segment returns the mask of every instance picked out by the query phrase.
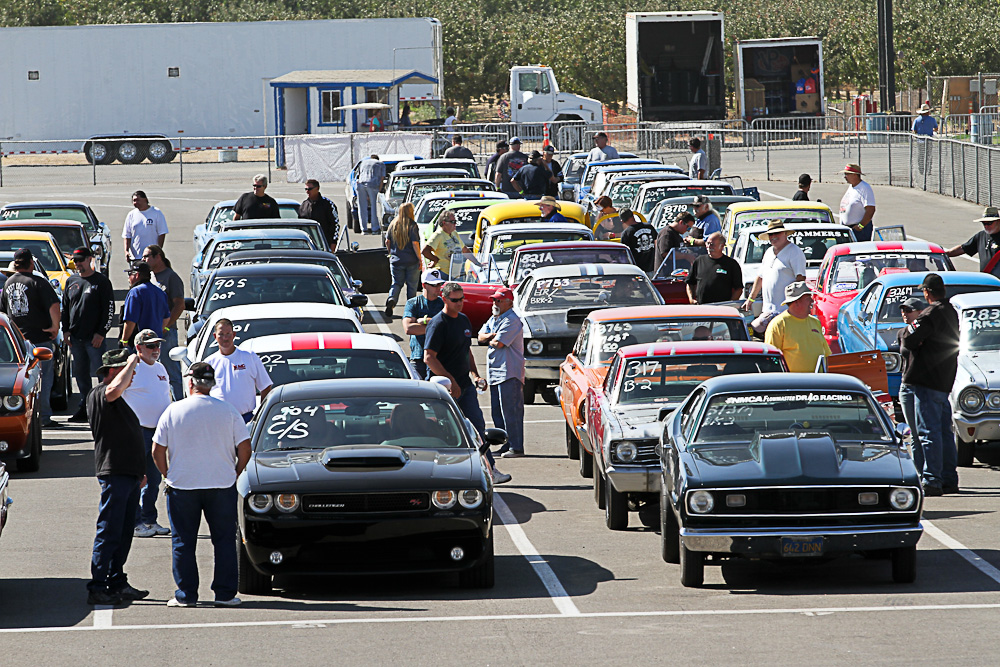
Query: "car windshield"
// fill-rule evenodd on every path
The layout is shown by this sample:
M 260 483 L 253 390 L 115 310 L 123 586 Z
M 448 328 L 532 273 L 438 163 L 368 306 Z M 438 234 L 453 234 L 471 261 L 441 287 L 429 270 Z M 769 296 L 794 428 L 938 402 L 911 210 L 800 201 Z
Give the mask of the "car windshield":
M 268 257 L 241 258 L 234 261 L 230 258 L 225 261 L 220 268 L 232 266 L 240 266 L 275 263 L 289 263 L 322 266 L 330 270 L 338 287 L 342 290 L 353 290 L 354 287 L 344 269 L 338 261 L 327 259 L 308 257 L 290 257 L 277 255 Z
M 588 170 L 585 176 L 584 185 L 587 186 L 592 186 L 599 174 L 605 173 L 604 170 L 599 167 L 595 167 Z M 646 163 L 636 161 L 634 164 L 637 171 L 641 169 L 643 164 L 651 165 L 660 163 L 653 161 Z M 623 167 L 630 166 L 627 164 L 623 164 L 619 165 L 607 165 L 607 167 Z M 619 175 L 626 172 L 618 172 L 614 175 Z
M 318 225 L 290 224 L 276 222 L 272 224 L 255 224 L 251 226 L 242 227 L 239 220 L 235 222 L 225 225 L 225 230 L 251 229 L 289 229 L 301 231 L 308 235 L 316 248 L 324 249 L 328 246 L 321 229 Z
M 537 231 L 526 231 L 515 233 L 498 234 L 492 237 L 490 248 L 490 253 L 496 261 L 506 261 L 510 259 L 515 249 L 524 245 L 563 241 L 582 241 L 590 239 L 590 235 L 584 232 L 566 231 L 545 231 L 541 228 Z
M 828 249 L 838 244 L 851 242 L 851 236 L 847 226 L 840 229 L 797 230 L 789 234 L 787 238 L 802 249 L 807 263 L 813 266 L 818 266 L 822 261 Z M 762 262 L 765 253 L 771 246 L 770 241 L 762 241 L 757 233 L 752 233 L 744 251 L 743 264 L 758 264 Z
M 719 375 L 777 372 L 785 371 L 780 359 L 777 355 L 718 354 L 684 355 L 656 358 L 645 357 L 627 360 L 617 398 L 618 404 L 639 403 L 677 403 L 687 397 L 701 382 Z
M 234 214 L 234 206 L 229 205 L 216 208 L 214 216 L 210 222 L 209 227 L 211 231 L 218 231 L 222 225 L 233 220 Z M 279 217 L 286 219 L 294 219 L 299 217 L 298 212 L 298 206 L 294 204 L 289 204 L 279 203 Z
M 254 450 L 260 452 L 282 449 L 319 449 L 343 445 L 381 445 L 415 449 L 468 449 L 469 445 L 456 412 L 450 404 L 441 399 L 355 396 L 326 396 L 322 398 L 274 403 L 263 418 L 259 437 Z
M 875 253 L 843 255 L 836 258 L 830 276 L 828 292 L 832 293 L 862 289 L 884 273 L 890 273 L 916 271 L 948 271 L 952 269 L 944 253 L 880 252 Z
M 30 208 L 20 208 L 8 209 L 0 212 L 0 219 L 7 220 L 20 220 L 55 219 L 70 220 L 82 223 L 86 229 L 95 230 L 87 213 L 83 208 L 67 207 L 32 207 Z
M 269 238 L 267 239 L 249 239 L 217 242 L 213 247 L 206 266 L 210 269 L 218 268 L 230 253 L 242 250 L 268 250 L 317 249 L 306 239 L 287 239 Z
M 390 197 L 401 198 L 405 196 L 411 183 L 418 180 L 433 179 L 453 179 L 454 175 L 450 174 L 442 175 L 425 174 L 415 170 L 405 170 L 394 173 L 388 195 Z
M 522 302 L 527 311 L 560 310 L 581 307 L 599 308 L 632 305 L 650 305 L 659 303 L 655 290 L 645 276 L 623 275 L 603 276 L 574 276 L 570 277 L 538 280 L 533 283 L 528 297 Z
M 687 212 L 694 215 L 695 206 L 692 201 L 684 202 L 673 202 L 668 199 L 660 202 L 653 210 L 650 216 L 649 221 L 658 231 L 666 225 L 675 220 L 679 214 Z M 727 208 L 737 202 L 722 201 L 719 199 L 713 199 L 711 204 L 720 217 L 724 216 Z
M 31 252 L 33 256 L 40 258 L 46 267 L 50 267 L 51 271 L 58 271 L 62 270 L 62 265 L 57 256 L 50 243 L 43 241 L 15 239 L 2 239 L 0 242 L 0 252 L 9 251 L 15 251 L 21 248 L 28 248 Z
M 960 325 L 962 350 L 967 352 L 988 351 L 1000 351 L 1000 306 L 985 306 L 977 308 L 966 308 L 961 311 L 961 321 Z
M 586 264 L 632 264 L 631 258 L 627 246 L 612 248 L 589 249 L 585 247 L 553 250 L 537 250 L 525 249 L 517 254 L 513 273 L 510 277 L 509 283 L 520 283 L 532 270 L 553 265 Z
M 207 285 L 207 292 L 202 303 L 202 313 L 203 317 L 220 308 L 239 305 L 279 303 L 287 302 L 320 303 L 344 305 L 342 296 L 330 276 L 276 275 L 256 275 L 236 278 L 216 278 Z
M 361 331 L 352 320 L 340 318 L 298 318 L 294 319 L 280 318 L 268 318 L 270 319 L 233 320 L 234 340 L 237 346 L 242 342 L 249 339 L 272 335 L 285 334 L 330 332 L 357 333 Z M 205 327 L 199 334 L 199 340 L 203 341 L 198 360 L 203 360 L 218 350 L 218 346 L 211 332 L 211 327 Z
M 19 227 L 15 224 L 4 224 L 0 226 L 0 231 L 15 230 L 50 233 L 55 239 L 61 253 L 69 256 L 76 248 L 90 245 L 81 227 L 76 227 L 61 225 L 44 226 L 35 224 L 30 226 Z
M 454 198 L 430 199 L 425 198 L 418 204 L 415 215 L 415 220 L 418 225 L 428 224 L 434 220 L 444 207 L 456 201 Z
M 772 210 L 755 210 L 736 213 L 734 217 L 734 234 L 738 235 L 745 228 L 753 226 L 761 226 L 766 227 L 769 221 L 773 219 L 780 219 L 786 224 L 834 223 L 828 210 L 770 209 Z
M 563 170 L 564 182 L 569 183 L 579 183 L 586 165 L 586 157 L 582 158 L 571 158 L 564 167 Z
M 637 180 L 635 181 L 625 181 L 613 183 L 605 194 L 611 199 L 615 208 L 619 209 L 630 204 L 638 191 L 647 181 L 643 180 Z
M 910 286 L 892 287 L 885 291 L 879 311 L 878 320 L 879 325 L 886 324 L 896 324 L 902 326 L 903 321 L 899 305 L 910 298 L 915 297 L 923 300 L 923 292 L 918 285 Z M 965 294 L 996 291 L 996 285 L 953 285 L 945 285 L 947 298 L 953 297 L 959 294 Z
M 664 199 L 700 195 L 715 196 L 734 195 L 732 187 L 723 185 L 701 185 L 695 186 L 671 185 L 649 188 L 645 192 L 640 211 L 643 215 L 648 215 L 658 203 Z
M 768 392 L 752 394 L 719 394 L 711 397 L 694 438 L 693 444 L 739 441 L 745 443 L 753 440 L 760 433 L 828 432 L 837 440 L 855 441 L 876 439 L 890 442 L 894 438 L 885 428 L 869 398 L 862 393 L 818 390 L 814 392 Z
M 434 162 L 431 168 L 461 169 L 467 171 L 470 177 L 478 178 L 478 173 L 476 164 L 468 161 L 461 161 L 457 162 Z M 421 163 L 410 165 L 405 166 L 399 171 L 405 171 L 415 169 L 427 169 L 428 165 Z
M 593 350 L 596 357 L 594 363 L 609 363 L 619 348 L 631 345 L 662 342 L 748 340 L 747 328 L 742 318 L 687 319 L 673 318 L 666 318 L 657 320 L 636 320 L 613 322 L 599 322 L 594 324 Z
M 406 363 L 400 355 L 389 350 L 353 349 L 318 349 L 258 353 L 274 385 L 278 386 L 289 383 L 311 380 L 361 378 L 387 378 L 408 379 L 412 377 Z
M 431 184 L 425 183 L 414 186 L 409 190 L 409 201 L 417 201 L 422 197 L 430 193 L 448 191 L 491 191 L 489 187 L 483 183 L 469 179 L 468 183 L 445 182 L 438 184 Z

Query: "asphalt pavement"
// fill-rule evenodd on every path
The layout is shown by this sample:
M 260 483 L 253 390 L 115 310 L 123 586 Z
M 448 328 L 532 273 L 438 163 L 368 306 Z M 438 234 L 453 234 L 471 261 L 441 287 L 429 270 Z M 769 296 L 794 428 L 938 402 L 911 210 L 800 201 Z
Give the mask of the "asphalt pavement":
M 927 499 L 916 584 L 892 584 L 889 562 L 853 557 L 826 563 L 794 565 L 739 561 L 707 569 L 704 589 L 682 588 L 677 567 L 660 560 L 659 536 L 632 517 L 629 531 L 609 532 L 593 500 L 591 484 L 564 455 L 564 426 L 559 408 L 540 404 L 526 407 L 527 457 L 499 462 L 514 481 L 497 489 L 496 588 L 486 591 L 465 591 L 447 576 L 278 578 L 273 597 L 245 596 L 242 608 L 166 608 L 173 591 L 169 537 L 136 539 L 126 569 L 134 586 L 151 589 L 150 597 L 122 609 L 93 609 L 84 603 L 100 486 L 93 475 L 93 442 L 86 426 L 72 425 L 45 432 L 45 451 L 38 474 L 11 473 L 10 489 L 15 502 L 0 542 L 0 661 L 7 664 L 63 664 L 98 661 L 139 664 L 231 664 L 277 660 L 293 664 L 512 664 L 627 663 L 844 664 L 986 663 L 1000 645 L 990 630 L 1000 608 L 1000 541 L 996 522 L 1000 503 L 1000 449 L 984 448 L 975 467 L 960 469 L 962 494 Z M 132 185 L 67 188 L 24 187 L 0 189 L 0 200 L 79 199 L 90 203 L 118 238 L 133 189 L 143 188 L 169 221 L 166 253 L 186 283 L 193 250 L 192 232 L 214 202 L 241 194 L 243 187 Z M 909 235 L 953 246 L 978 230 L 979 207 L 948 198 L 902 189 L 876 187 L 878 224 L 904 224 Z M 404 344 L 399 318 L 386 323 L 380 314 L 386 296 L 375 294 L 365 320 L 366 330 L 393 334 Z M 206 527 L 199 549 L 203 599 L 209 597 L 213 558 Z M 843 184 L 815 184 L 813 194 L 837 209 Z M 791 197 L 794 183 L 760 182 L 765 195 Z M 126 287 L 120 239 L 111 274 L 116 287 Z M 274 196 L 304 196 L 301 184 L 275 184 L 267 191 Z M 324 185 L 324 192 L 343 210 L 343 185 Z M 976 269 L 976 264 L 959 258 L 958 269 Z M 357 238 L 363 247 L 374 247 L 376 238 Z M 166 523 L 165 504 L 160 498 L 161 523 Z

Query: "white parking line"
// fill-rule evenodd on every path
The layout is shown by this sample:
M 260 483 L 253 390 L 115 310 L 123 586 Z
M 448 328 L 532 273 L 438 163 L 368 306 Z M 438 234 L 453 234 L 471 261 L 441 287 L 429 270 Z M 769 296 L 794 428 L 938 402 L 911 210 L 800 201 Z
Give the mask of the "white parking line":
M 365 309 L 370 315 L 381 333 L 391 336 L 393 335 L 388 325 L 383 318 L 383 314 L 372 308 L 374 307 L 370 300 Z
M 562 423 L 566 420 L 562 419 L 549 419 L 547 420 L 524 420 L 523 423 L 526 424 L 531 424 L 552 423 Z
M 112 606 L 102 605 L 96 605 L 93 613 L 94 619 L 93 627 L 99 629 L 107 629 L 112 627 L 112 620 L 114 608 Z
M 758 188 L 758 192 L 761 194 L 767 195 L 775 198 L 781 200 L 789 201 L 790 198 L 766 191 Z
M 345 625 L 424 623 L 487 622 L 619 618 L 653 618 L 725 616 L 789 615 L 822 616 L 839 613 L 868 613 L 881 614 L 888 612 L 958 611 L 995 610 L 1000 609 L 1000 603 L 966 604 L 893 605 L 889 606 L 758 609 L 732 610 L 682 610 L 599 612 L 590 612 L 571 615 L 553 613 L 547 614 L 517 614 L 443 617 L 433 616 L 345 618 L 298 620 L 190 623 L 110 626 L 105 628 L 92 626 L 75 626 L 8 628 L 0 629 L 0 634 L 50 633 L 55 632 L 83 632 L 101 630 L 177 630 L 258 627 L 317 627 Z
M 922 238 L 908 235 L 906 240 L 911 240 L 937 244 L 937 242 L 928 241 Z M 978 262 L 978 259 L 974 259 L 974 258 L 964 254 L 958 256 L 959 258 L 964 259 L 968 261 L 974 262 Z
M 927 520 L 921 520 L 925 533 L 943 545 L 954 551 L 973 566 L 984 574 L 1000 584 L 1000 571 L 964 545 Z
M 494 496 L 494 509 L 501 522 L 507 530 L 516 547 L 530 564 L 546 589 L 560 614 L 568 616 L 579 616 L 580 612 L 545 559 L 541 556 L 527 537 L 516 518 L 498 492 Z

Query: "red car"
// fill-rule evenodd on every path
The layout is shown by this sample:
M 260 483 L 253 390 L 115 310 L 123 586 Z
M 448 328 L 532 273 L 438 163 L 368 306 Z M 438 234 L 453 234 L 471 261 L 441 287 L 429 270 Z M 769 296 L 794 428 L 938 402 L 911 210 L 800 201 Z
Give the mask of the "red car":
M 0 461 L 7 463 L 14 461 L 19 472 L 34 472 L 38 470 L 42 451 L 42 431 L 37 409 L 37 398 L 41 384 L 41 361 L 52 359 L 52 351 L 46 348 L 34 347 L 23 336 L 18 328 L 5 315 L 0 314 L 0 412 Z
M 822 323 L 825 337 L 833 353 L 840 353 L 837 317 L 842 307 L 879 276 L 897 272 L 920 271 L 955 271 L 954 266 L 942 247 L 936 244 L 919 241 L 882 241 L 876 242 L 860 242 L 836 245 L 828 250 L 819 269 L 812 312 Z

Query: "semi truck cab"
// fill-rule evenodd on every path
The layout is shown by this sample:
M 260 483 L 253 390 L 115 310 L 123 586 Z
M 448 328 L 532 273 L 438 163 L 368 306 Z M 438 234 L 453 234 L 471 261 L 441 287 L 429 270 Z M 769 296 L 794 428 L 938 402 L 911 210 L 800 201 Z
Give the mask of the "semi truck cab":
M 601 122 L 603 118 L 602 105 L 597 100 L 560 91 L 552 69 L 544 65 L 512 66 L 510 73 L 511 121 L 516 122 L 532 123 L 568 120 L 578 120 L 588 123 Z

